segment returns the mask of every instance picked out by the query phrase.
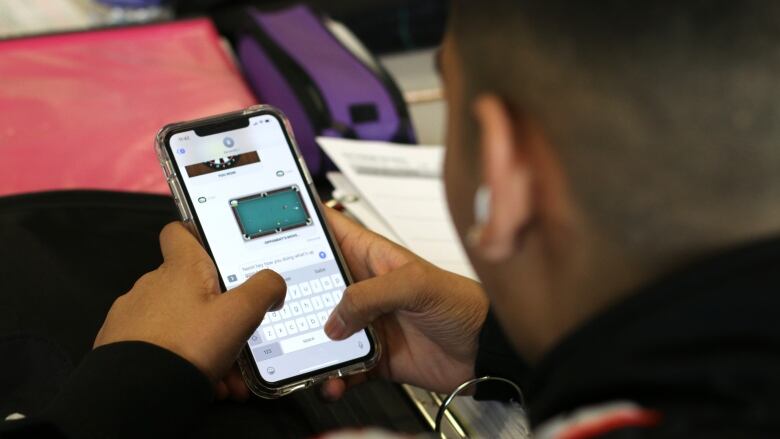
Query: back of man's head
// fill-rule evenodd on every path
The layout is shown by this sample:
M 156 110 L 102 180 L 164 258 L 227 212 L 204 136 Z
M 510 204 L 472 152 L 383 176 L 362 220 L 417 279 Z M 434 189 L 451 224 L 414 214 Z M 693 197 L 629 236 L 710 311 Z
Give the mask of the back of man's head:
M 714 248 L 775 231 L 780 222 L 780 3 L 767 1 L 575 2 L 560 0 L 493 0 L 489 2 L 455 0 L 451 29 L 462 63 L 467 99 L 487 90 L 501 96 L 514 113 L 531 115 L 543 128 L 566 170 L 574 196 L 592 222 L 628 251 L 653 261 Z

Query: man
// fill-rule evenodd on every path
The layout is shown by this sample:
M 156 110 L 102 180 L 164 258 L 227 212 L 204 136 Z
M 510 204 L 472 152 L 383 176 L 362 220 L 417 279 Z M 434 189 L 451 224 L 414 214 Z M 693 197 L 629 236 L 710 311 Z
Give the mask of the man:
M 538 437 L 570 438 L 719 437 L 774 437 L 780 435 L 778 393 L 780 389 L 779 260 L 780 194 L 778 134 L 780 7 L 770 2 L 584 2 L 499 0 L 492 2 L 457 1 L 440 59 L 449 107 L 445 175 L 450 210 L 482 284 L 443 271 L 331 211 L 327 215 L 357 283 L 349 287 L 325 327 L 329 336 L 338 340 L 373 322 L 387 353 L 373 375 L 447 392 L 471 377 L 492 374 L 513 379 L 523 387 L 531 423 Z M 242 394 L 246 391 L 228 371 L 245 339 L 260 322 L 265 311 L 283 300 L 285 286 L 275 274 L 262 272 L 227 294 L 220 296 L 214 267 L 195 239 L 179 224 L 171 224 L 160 234 L 165 263 L 117 300 L 95 342 L 95 348 L 41 419 L 2 426 L 19 434 L 45 430 L 67 436 L 159 433 L 163 427 L 173 431 L 208 404 L 213 392 Z M 326 382 L 323 394 L 335 399 L 365 376 Z M 105 370 L 124 378 L 113 381 Z

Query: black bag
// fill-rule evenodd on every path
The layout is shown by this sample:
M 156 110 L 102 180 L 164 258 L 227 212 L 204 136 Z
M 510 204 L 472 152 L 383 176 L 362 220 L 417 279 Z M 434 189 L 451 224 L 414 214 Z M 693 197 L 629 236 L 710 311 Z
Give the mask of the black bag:
M 324 178 L 326 171 L 334 169 L 315 140 L 315 136 L 324 136 L 414 144 L 416 139 L 407 107 L 400 90 L 378 60 L 370 54 L 354 36 L 343 26 L 303 3 L 282 8 L 263 10 L 252 7 L 240 8 L 216 16 L 215 21 L 221 34 L 227 36 L 232 43 L 243 73 L 259 102 L 275 106 L 283 111 L 289 119 L 299 148 L 314 178 Z

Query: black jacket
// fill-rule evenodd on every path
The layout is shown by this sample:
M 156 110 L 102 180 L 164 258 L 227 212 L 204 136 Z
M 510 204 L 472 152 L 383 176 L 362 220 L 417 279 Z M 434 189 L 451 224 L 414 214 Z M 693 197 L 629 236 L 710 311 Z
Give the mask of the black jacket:
M 195 366 L 167 350 L 143 342 L 121 342 L 94 349 L 76 369 L 64 388 L 38 418 L 6 422 L 0 429 L 0 435 L 11 437 L 95 438 L 122 437 L 134 438 L 151 437 L 178 437 L 192 426 L 196 417 L 204 411 L 213 398 L 212 384 Z
M 477 373 L 509 377 L 522 384 L 532 427 L 544 426 L 553 417 L 563 417 L 589 406 L 598 406 L 614 401 L 629 401 L 656 414 L 656 420 L 645 425 L 620 423 L 602 433 L 609 438 L 638 438 L 653 437 L 676 438 L 751 438 L 780 437 L 780 238 L 747 245 L 701 261 L 653 283 L 580 327 L 550 352 L 531 370 L 513 354 L 494 321 L 487 322 L 482 333 Z M 500 388 L 480 390 L 479 398 L 505 397 Z
M 580 327 L 531 370 L 517 358 L 492 319 L 487 322 L 481 335 L 477 373 L 510 377 L 523 386 L 532 426 L 544 427 L 551 419 L 612 401 L 630 401 L 658 415 L 652 423 L 620 423 L 586 437 L 623 438 L 668 437 L 780 437 L 780 295 L 780 240 L 768 240 L 721 254 L 653 283 Z M 168 351 L 143 343 L 118 343 L 94 350 L 81 363 L 63 391 L 38 418 L 0 423 L 0 435 L 11 437 L 145 437 L 183 431 L 212 399 L 212 390 L 206 379 L 195 367 Z M 501 397 L 499 390 L 480 390 L 479 397 Z

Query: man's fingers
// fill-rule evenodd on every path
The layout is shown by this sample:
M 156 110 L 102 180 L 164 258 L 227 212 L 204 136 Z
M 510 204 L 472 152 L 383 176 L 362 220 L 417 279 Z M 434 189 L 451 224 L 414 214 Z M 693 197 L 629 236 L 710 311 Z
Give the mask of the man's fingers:
M 346 289 L 340 302 L 333 311 L 325 325 L 324 330 L 331 339 L 338 340 L 344 339 L 365 327 L 382 315 L 391 313 L 400 309 L 414 309 L 421 294 L 424 290 L 427 281 L 421 263 L 410 263 L 384 275 L 368 279 L 351 285 Z
M 250 397 L 250 393 L 237 366 L 234 365 L 225 377 L 224 381 L 230 394 L 231 398 L 237 401 L 245 401 Z
M 215 398 L 220 401 L 226 399 L 229 395 L 229 391 L 227 386 L 225 382 L 224 381 L 220 381 L 215 384 Z
M 323 398 L 328 401 L 336 401 L 342 398 L 346 391 L 355 386 L 368 380 L 368 375 L 362 372 L 361 374 L 353 375 L 342 378 L 335 378 L 325 381 L 320 388 L 320 392 Z
M 371 276 L 371 271 L 368 250 L 369 245 L 367 243 L 373 238 L 368 230 L 359 225 L 334 209 L 325 207 L 324 211 L 326 219 L 333 233 L 353 276 L 357 279 L 364 279 Z
M 169 261 L 185 259 L 191 258 L 208 257 L 198 240 L 181 222 L 173 222 L 168 224 L 162 229 L 159 239 L 164 260 Z
M 339 400 L 343 396 L 346 391 L 346 384 L 343 379 L 337 378 L 326 380 L 322 385 L 320 391 L 323 398 L 328 401 L 335 401 Z
M 284 279 L 276 273 L 270 270 L 263 270 L 255 274 L 241 285 L 221 295 L 219 299 L 221 306 L 226 307 L 226 313 L 232 321 L 248 335 L 259 325 L 268 310 L 284 302 L 286 287 Z
M 384 274 L 418 258 L 413 253 L 382 236 L 359 225 L 332 208 L 325 209 L 326 218 L 332 229 L 343 254 L 354 278 L 360 280 Z
M 342 244 L 344 240 L 349 234 L 361 232 L 364 228 L 346 217 L 341 213 L 334 209 L 326 206 L 323 210 L 327 221 L 331 228 L 339 244 Z

